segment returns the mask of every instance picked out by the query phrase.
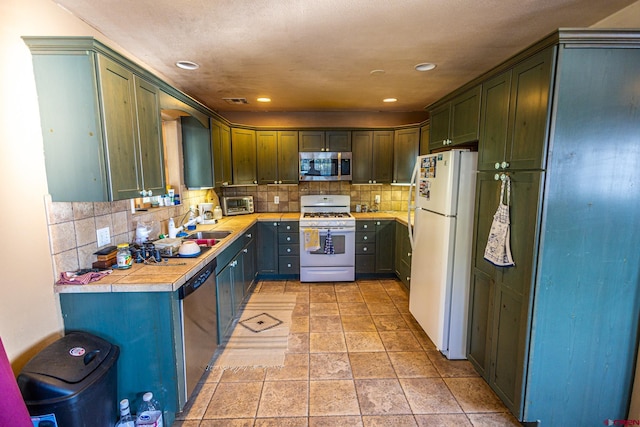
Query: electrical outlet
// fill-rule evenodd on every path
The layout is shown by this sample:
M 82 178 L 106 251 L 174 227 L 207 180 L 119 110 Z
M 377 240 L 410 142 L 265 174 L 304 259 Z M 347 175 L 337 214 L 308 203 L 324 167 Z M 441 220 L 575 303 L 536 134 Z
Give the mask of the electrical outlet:
M 274 196 L 274 204 L 279 204 L 279 196 Z
M 375 195 L 374 200 L 374 201 L 376 204 L 380 204 L 380 195 Z
M 110 232 L 109 227 L 103 227 L 105 228 L 98 229 L 97 232 L 97 246 L 100 247 L 105 246 L 111 243 Z

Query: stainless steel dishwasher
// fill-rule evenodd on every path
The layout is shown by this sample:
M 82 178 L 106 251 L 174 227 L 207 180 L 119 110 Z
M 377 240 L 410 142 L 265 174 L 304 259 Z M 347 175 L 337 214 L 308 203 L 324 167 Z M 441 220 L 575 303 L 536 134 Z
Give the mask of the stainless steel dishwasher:
M 218 344 L 217 327 L 217 303 L 215 279 L 215 270 L 217 263 L 215 258 L 182 286 L 179 290 L 179 297 L 181 304 L 186 385 L 186 397 L 189 398 L 202 375 L 208 368 Z

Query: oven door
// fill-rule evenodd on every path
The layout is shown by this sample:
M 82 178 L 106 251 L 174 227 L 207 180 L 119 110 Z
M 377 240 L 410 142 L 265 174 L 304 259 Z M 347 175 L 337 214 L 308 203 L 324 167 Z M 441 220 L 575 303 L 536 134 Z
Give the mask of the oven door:
M 345 266 L 351 267 L 355 265 L 355 228 L 330 228 L 333 247 L 333 253 L 329 254 L 325 253 L 325 249 L 327 237 L 327 229 L 318 229 L 319 233 L 319 237 L 320 249 L 312 251 L 305 250 L 304 245 L 304 240 L 305 229 L 310 228 L 301 226 L 300 229 L 300 240 L 301 244 L 300 253 L 300 267 L 322 267 Z

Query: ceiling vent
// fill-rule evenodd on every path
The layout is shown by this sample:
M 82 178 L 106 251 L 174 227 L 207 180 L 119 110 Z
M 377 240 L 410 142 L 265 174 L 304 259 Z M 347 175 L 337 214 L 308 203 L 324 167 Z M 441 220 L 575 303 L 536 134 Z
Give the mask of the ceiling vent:
M 248 104 L 248 102 L 246 98 L 223 98 L 224 101 L 230 104 L 239 105 Z

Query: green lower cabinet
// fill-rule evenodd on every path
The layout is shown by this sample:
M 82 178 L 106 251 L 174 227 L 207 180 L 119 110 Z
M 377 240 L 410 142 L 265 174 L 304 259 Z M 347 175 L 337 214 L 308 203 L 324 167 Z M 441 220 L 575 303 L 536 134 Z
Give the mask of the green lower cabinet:
M 356 274 L 394 274 L 395 238 L 395 220 L 360 220 L 356 222 L 356 241 L 355 245 L 356 263 Z
M 278 228 L 279 222 L 274 221 L 272 222 L 258 222 L 257 227 L 258 242 L 257 243 L 257 261 L 258 275 L 263 276 L 274 275 L 278 274 Z
M 410 287 L 411 263 L 411 252 L 412 250 L 409 239 L 407 226 L 396 221 L 395 228 L 395 256 L 394 263 L 396 275 L 409 290 Z
M 271 222 L 259 222 L 257 226 L 258 240 L 258 248 L 257 252 L 258 260 L 258 275 L 262 278 L 276 279 L 281 278 L 292 278 L 300 275 L 299 256 L 300 252 L 299 235 L 299 221 L 273 221 Z
M 117 365 L 117 391 L 118 399 L 128 398 L 132 402 L 137 402 L 141 392 L 152 391 L 155 397 L 163 403 L 165 424 L 170 425 L 174 422 L 176 412 L 180 411 L 185 403 L 183 349 L 180 309 L 180 304 L 177 292 L 124 292 L 122 293 L 94 293 L 60 294 L 60 301 L 65 331 L 84 331 L 100 337 L 120 348 L 120 354 Z

